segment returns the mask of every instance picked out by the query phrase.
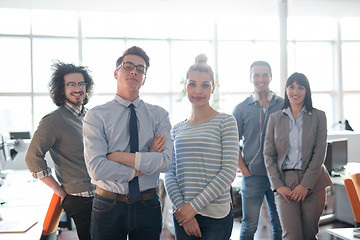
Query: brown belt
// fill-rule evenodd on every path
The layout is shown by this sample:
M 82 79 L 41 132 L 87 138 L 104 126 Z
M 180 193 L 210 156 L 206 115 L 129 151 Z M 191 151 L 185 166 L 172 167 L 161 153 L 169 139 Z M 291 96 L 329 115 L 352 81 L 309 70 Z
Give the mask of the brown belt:
M 156 189 L 154 188 L 146 190 L 147 191 L 140 192 L 140 195 L 138 199 L 133 199 L 127 194 L 121 194 L 108 191 L 98 187 L 96 187 L 96 193 L 101 196 L 107 198 L 119 201 L 130 203 L 138 202 L 144 200 L 149 200 L 153 198 L 156 193 Z

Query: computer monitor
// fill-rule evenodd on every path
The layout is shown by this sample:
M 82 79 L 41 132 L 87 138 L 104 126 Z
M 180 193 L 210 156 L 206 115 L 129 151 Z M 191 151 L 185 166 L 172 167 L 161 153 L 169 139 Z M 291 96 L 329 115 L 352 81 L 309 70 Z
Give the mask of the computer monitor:
M 32 138 L 30 136 L 30 132 L 26 131 L 28 132 L 10 132 L 10 139 L 28 139 Z
M 347 139 L 334 139 L 332 140 L 328 140 L 327 151 L 326 157 L 325 160 L 325 165 L 329 173 L 329 174 L 333 175 L 342 171 L 347 164 L 347 154 L 348 156 L 347 149 Z

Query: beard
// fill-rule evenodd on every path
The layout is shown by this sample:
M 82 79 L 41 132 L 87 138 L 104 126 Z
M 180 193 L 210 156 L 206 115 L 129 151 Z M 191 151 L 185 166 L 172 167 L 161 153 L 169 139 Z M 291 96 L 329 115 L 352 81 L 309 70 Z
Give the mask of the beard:
M 82 97 L 78 98 L 76 97 L 70 98 L 66 97 L 65 100 L 69 103 L 76 107 L 78 107 L 82 106 L 85 98 L 86 94 L 85 95 L 82 91 Z M 71 96 L 73 96 L 72 94 Z

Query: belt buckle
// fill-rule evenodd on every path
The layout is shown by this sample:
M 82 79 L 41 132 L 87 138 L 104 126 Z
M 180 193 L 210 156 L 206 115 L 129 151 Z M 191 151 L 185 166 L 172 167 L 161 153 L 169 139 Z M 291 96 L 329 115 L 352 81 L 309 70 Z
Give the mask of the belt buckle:
M 136 202 L 136 200 L 132 199 L 129 195 L 128 193 L 126 196 L 126 203 L 128 204 L 132 204 Z

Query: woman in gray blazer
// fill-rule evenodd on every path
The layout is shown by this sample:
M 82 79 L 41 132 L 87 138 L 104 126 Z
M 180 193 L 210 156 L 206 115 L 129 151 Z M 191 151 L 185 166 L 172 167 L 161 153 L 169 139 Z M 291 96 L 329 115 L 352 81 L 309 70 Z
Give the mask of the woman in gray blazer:
M 332 184 L 329 176 L 323 164 L 325 157 L 327 142 L 327 134 L 326 117 L 324 112 L 312 107 L 311 92 L 308 80 L 304 74 L 298 73 L 294 73 L 289 78 L 286 84 L 284 105 L 280 111 L 272 114 L 269 120 L 266 135 L 264 150 L 265 163 L 273 191 L 275 191 L 275 199 L 283 230 L 283 239 L 298 240 L 306 240 L 315 239 L 318 232 L 318 223 L 325 204 L 325 187 Z

